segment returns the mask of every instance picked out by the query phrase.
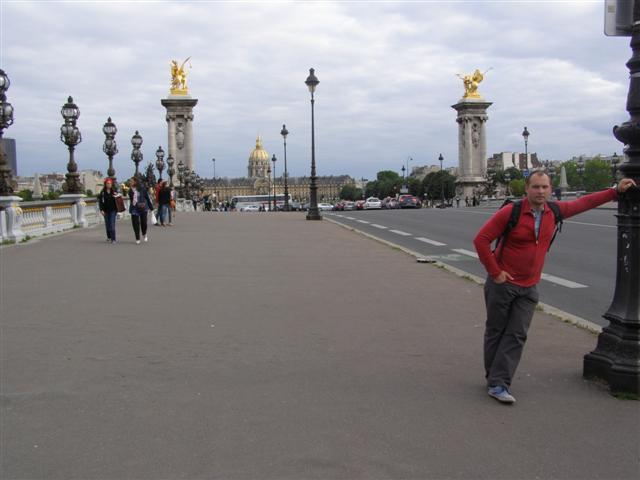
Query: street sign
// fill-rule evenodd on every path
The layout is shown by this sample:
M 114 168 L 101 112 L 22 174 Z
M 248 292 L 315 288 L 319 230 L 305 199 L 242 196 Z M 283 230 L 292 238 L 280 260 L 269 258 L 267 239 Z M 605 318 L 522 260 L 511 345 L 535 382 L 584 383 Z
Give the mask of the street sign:
M 608 36 L 631 36 L 631 29 L 633 22 L 633 10 L 634 0 L 605 0 L 605 18 L 604 33 Z
M 527 178 L 529 176 L 530 172 L 528 169 L 525 169 L 523 172 L 524 179 L 525 178 Z

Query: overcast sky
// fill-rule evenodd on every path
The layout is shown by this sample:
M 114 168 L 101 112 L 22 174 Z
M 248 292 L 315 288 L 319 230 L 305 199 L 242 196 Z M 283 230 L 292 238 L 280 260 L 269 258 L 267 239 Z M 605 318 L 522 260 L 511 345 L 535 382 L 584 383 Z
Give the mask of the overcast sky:
M 153 159 L 158 145 L 167 150 L 167 125 L 160 99 L 169 96 L 169 61 L 192 56 L 188 79 L 190 94 L 196 99 L 194 127 L 197 172 L 206 177 L 214 175 L 211 158 L 216 157 L 216 176 L 246 176 L 248 157 L 260 133 L 267 151 L 283 160 L 282 123 L 288 127 L 288 168 L 291 176 L 310 174 L 310 96 L 304 82 L 312 66 L 320 82 L 315 95 L 317 175 L 345 174 L 372 179 L 382 169 L 399 170 L 411 156 L 410 167 L 435 163 L 442 152 L 446 166 L 458 166 L 456 112 L 450 107 L 462 97 L 463 87 L 456 74 L 490 69 L 478 91 L 493 104 L 489 109 L 487 153 L 525 150 L 521 133 L 525 124 L 530 132 L 529 149 L 543 159 L 562 160 L 581 154 L 609 154 L 623 150 L 610 131 L 628 118 L 625 108 L 628 80 L 629 38 L 603 36 L 604 1 L 460 2 L 359 2 L 69 1 L 0 1 L 0 66 L 12 79 L 7 99 L 15 108 L 15 122 L 4 135 L 17 141 L 19 175 L 65 170 L 69 152 L 59 138 L 60 109 L 70 94 L 82 112 L 78 124 L 84 139 L 75 152 L 80 169 L 107 169 L 101 128 L 109 115 L 117 125 L 119 153 L 113 161 L 119 179 L 133 173 L 130 138 L 137 128 L 143 137 L 144 164 Z

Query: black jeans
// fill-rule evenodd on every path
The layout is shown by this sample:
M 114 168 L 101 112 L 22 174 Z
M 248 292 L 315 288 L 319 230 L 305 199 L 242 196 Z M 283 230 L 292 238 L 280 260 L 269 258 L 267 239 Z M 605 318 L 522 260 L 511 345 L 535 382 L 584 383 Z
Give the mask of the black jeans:
M 520 287 L 507 282 L 497 285 L 491 277 L 487 277 L 484 289 L 487 314 L 487 318 L 484 339 L 484 363 L 488 387 L 497 386 L 509 387 L 520 360 L 527 337 L 527 333 L 539 298 L 536 286 L 530 287 Z
M 132 224 L 136 240 L 140 240 L 140 229 L 142 232 L 142 236 L 146 235 L 147 231 L 147 212 L 137 215 L 131 215 Z

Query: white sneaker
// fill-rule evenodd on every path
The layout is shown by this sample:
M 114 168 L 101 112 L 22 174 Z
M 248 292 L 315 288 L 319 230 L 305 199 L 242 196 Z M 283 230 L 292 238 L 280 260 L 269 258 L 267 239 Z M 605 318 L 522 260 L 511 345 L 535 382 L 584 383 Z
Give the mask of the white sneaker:
M 148 242 L 148 237 L 146 234 L 144 237 L 144 242 Z
M 140 244 L 140 240 L 136 240 L 136 244 Z

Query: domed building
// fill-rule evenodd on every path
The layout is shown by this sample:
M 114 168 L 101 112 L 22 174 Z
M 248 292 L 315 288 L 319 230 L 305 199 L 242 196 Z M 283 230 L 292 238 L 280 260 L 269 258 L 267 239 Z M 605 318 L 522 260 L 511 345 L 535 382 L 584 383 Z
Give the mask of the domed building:
M 269 167 L 270 158 L 263 146 L 261 137 L 259 135 L 256 140 L 256 144 L 255 149 L 250 153 L 248 164 L 248 178 L 265 178 Z
M 211 195 L 218 201 L 229 201 L 232 197 L 240 195 L 253 195 L 284 194 L 283 162 L 278 161 L 277 176 L 273 176 L 270 163 L 271 159 L 262 142 L 262 138 L 257 136 L 255 146 L 249 156 L 247 170 L 248 176 L 244 178 L 220 178 L 205 180 L 204 193 Z M 356 181 L 347 175 L 339 176 L 317 176 L 316 181 L 318 188 L 318 201 L 336 201 L 343 186 L 349 184 L 354 185 Z M 310 178 L 305 176 L 303 177 L 287 177 L 288 190 L 291 201 L 308 202 Z

